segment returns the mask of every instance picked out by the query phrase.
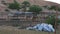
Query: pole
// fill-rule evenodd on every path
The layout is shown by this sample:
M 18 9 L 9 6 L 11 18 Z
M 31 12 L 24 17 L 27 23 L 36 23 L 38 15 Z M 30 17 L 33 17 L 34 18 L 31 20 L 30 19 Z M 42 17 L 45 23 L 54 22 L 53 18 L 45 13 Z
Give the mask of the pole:
M 54 28 L 55 26 L 55 30 L 54 34 L 56 34 L 56 30 L 57 24 L 58 17 L 57 19 L 58 15 L 57 6 L 56 8 L 56 17 L 55 24 Z

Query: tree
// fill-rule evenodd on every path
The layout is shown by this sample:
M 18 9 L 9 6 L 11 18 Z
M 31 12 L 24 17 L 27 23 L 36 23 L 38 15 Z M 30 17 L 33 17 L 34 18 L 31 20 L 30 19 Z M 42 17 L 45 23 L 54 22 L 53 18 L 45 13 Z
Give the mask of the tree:
M 8 8 L 13 9 L 19 10 L 20 8 L 20 4 L 15 0 L 14 1 L 14 3 L 10 3 L 8 7 Z
M 30 5 L 29 12 L 34 12 L 35 14 L 39 14 L 40 12 L 41 10 L 42 12 L 42 8 L 41 7 L 36 5 L 32 5 L 31 7 Z
M 29 12 L 33 12 L 34 13 L 33 16 L 33 20 L 35 20 L 37 16 L 37 14 L 41 13 L 39 12 L 43 10 L 42 9 L 41 7 L 36 5 L 32 5 L 31 7 L 30 5 Z
M 30 3 L 27 1 L 25 1 L 22 3 L 22 7 L 24 10 L 25 13 L 27 8 L 28 7 L 30 6 Z

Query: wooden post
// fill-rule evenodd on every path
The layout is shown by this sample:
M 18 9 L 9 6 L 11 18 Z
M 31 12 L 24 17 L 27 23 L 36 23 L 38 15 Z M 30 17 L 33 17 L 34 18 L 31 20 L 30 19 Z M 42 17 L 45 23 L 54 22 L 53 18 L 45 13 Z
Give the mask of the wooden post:
M 54 34 L 56 34 L 56 30 L 58 18 L 58 11 L 57 10 L 58 8 L 56 6 L 56 17 L 55 24 L 54 28 L 55 26 L 55 30 Z

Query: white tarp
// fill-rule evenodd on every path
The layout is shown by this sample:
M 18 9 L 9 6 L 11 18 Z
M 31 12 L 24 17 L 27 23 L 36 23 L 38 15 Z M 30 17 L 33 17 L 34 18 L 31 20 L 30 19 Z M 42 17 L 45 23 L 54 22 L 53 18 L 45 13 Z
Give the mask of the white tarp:
M 27 30 L 32 29 L 38 30 L 41 31 L 53 32 L 55 31 L 55 30 L 51 24 L 41 23 L 43 24 L 37 24 L 37 25 L 32 27 L 28 27 Z

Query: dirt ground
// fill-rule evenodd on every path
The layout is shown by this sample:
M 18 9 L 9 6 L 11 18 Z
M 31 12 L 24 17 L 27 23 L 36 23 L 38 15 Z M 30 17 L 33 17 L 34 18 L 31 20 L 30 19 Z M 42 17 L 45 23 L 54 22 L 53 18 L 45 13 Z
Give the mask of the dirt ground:
M 0 34 L 55 34 L 51 32 L 50 33 L 48 32 L 44 32 L 38 31 L 34 31 L 22 29 L 17 29 L 16 27 L 8 26 L 0 26 Z M 57 34 L 59 34 L 60 33 L 58 29 L 57 32 Z
M 16 27 L 14 27 L 16 24 L 22 25 L 23 23 L 27 25 L 27 24 L 31 24 L 31 22 L 21 22 L 9 21 L 11 22 L 0 21 L 0 26 L 1 24 L 0 29 L 0 34 L 55 34 L 52 32 L 48 33 L 50 32 L 48 32 L 36 31 L 27 30 L 23 29 L 19 29 Z M 57 34 L 60 34 L 60 26 L 57 27 L 59 27 L 57 31 Z M 6 24 L 7 26 L 5 26 Z M 12 26 L 13 24 L 14 26 Z M 7 24 L 8 24 L 9 25 L 7 25 Z M 2 25 L 3 25 L 3 26 L 2 27 Z M 20 27 L 20 26 L 19 25 L 19 27 Z

